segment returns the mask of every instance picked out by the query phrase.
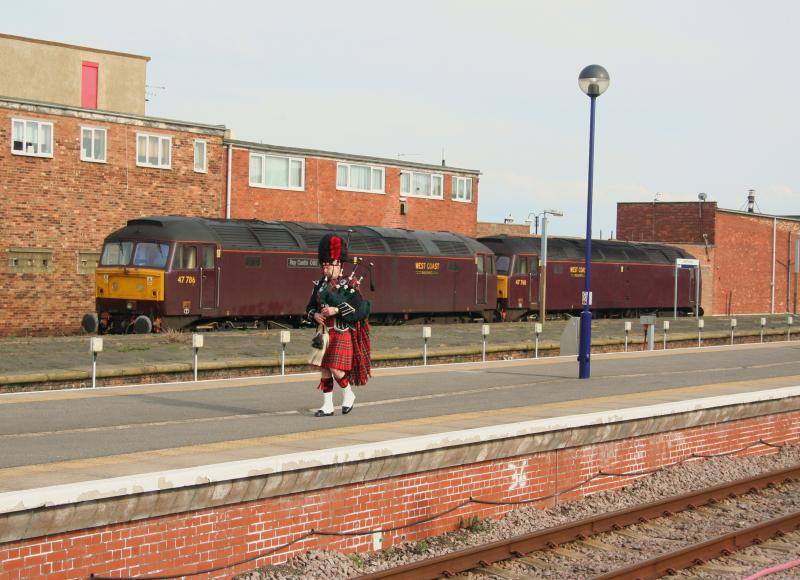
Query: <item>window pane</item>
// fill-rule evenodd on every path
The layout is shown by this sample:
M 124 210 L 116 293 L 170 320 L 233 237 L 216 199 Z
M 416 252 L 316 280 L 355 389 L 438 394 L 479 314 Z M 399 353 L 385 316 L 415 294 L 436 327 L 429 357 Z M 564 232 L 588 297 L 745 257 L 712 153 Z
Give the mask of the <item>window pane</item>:
M 82 129 L 82 133 L 81 152 L 82 157 L 88 159 L 92 158 L 92 131 L 89 129 Z
M 372 185 L 371 189 L 374 191 L 383 191 L 383 169 L 373 168 L 372 171 Z
M 371 168 L 366 166 L 352 165 L 350 168 L 350 187 L 354 189 L 365 190 L 369 190 L 371 181 Z
M 97 130 L 95 134 L 94 153 L 94 159 L 101 161 L 105 161 L 106 157 L 106 130 Z
M 13 121 L 13 145 L 12 147 L 14 151 L 24 151 L 24 123 L 20 121 Z
M 266 185 L 274 187 L 284 187 L 288 186 L 288 158 L 281 158 L 267 157 L 266 160 L 267 180 Z
M 337 187 L 348 187 L 348 166 L 344 165 L 337 165 Z
M 250 155 L 250 183 L 263 185 L 262 174 L 263 157 L 255 155 Z
M 431 176 L 429 174 L 419 173 L 414 173 L 414 191 L 415 195 L 419 195 L 428 196 L 430 195 Z
M 26 122 L 26 144 L 25 148 L 26 152 L 31 153 L 38 153 L 38 124 L 31 122 Z
M 400 189 L 401 193 L 410 194 L 410 174 L 406 173 L 401 173 L 400 178 Z
M 214 255 L 215 253 L 214 248 L 205 246 L 203 249 L 203 268 L 210 269 L 214 269 Z
M 147 138 L 148 143 L 147 158 L 147 163 L 151 165 L 157 166 L 159 158 L 159 141 L 158 137 L 151 136 Z
M 299 160 L 291 160 L 290 165 L 291 165 L 290 186 L 293 187 L 303 187 L 302 178 L 302 172 L 303 162 Z
M 165 167 L 169 167 L 171 162 L 171 140 L 168 138 L 161 138 L 161 160 L 160 165 Z
M 148 141 L 146 136 L 141 135 L 137 137 L 137 163 L 144 164 L 147 162 L 147 145 Z
M 133 265 L 139 266 L 163 268 L 165 266 L 169 251 L 169 246 L 165 243 L 143 242 L 136 245 L 133 261 Z
M 39 126 L 41 126 L 41 137 L 40 150 L 42 154 L 48 154 L 52 153 L 52 125 L 43 123 Z
M 101 261 L 101 265 L 127 265 L 129 262 L 133 246 L 133 242 L 111 242 L 106 244 L 103 250 Z
M 465 199 L 469 201 L 471 201 L 472 197 L 472 179 L 468 177 L 465 181 L 465 188 L 466 190 L 465 195 Z
M 195 171 L 204 171 L 206 167 L 205 164 L 205 150 L 206 144 L 202 141 L 194 141 L 194 167 Z
M 437 175 L 432 177 L 432 196 L 437 197 L 442 197 L 442 176 Z
M 457 199 L 457 185 L 458 181 L 456 177 L 454 176 L 452 177 L 452 181 L 451 198 L 453 199 Z

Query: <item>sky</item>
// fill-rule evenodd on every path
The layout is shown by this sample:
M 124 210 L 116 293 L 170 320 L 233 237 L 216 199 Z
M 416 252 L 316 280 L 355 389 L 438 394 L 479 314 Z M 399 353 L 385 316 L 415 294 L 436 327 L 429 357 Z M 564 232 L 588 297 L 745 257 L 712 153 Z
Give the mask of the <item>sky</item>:
M 0 13 L 0 32 L 148 56 L 146 115 L 228 126 L 236 139 L 437 164 L 480 170 L 478 220 L 500 222 L 509 216 L 516 223 L 550 208 L 565 214 L 549 221 L 549 235 L 586 235 L 590 99 L 579 90 L 577 76 L 586 65 L 600 64 L 610 72 L 610 88 L 597 99 L 592 227 L 593 237 L 613 235 L 617 202 L 695 201 L 701 191 L 724 209 L 744 209 L 749 189 L 755 190 L 758 212 L 800 216 L 798 158 L 800 75 L 792 73 L 800 48 L 795 28 L 800 18 L 800 3 L 791 0 L 529 1 L 273 1 L 140 0 L 136 2 L 39 0 L 4 4 Z

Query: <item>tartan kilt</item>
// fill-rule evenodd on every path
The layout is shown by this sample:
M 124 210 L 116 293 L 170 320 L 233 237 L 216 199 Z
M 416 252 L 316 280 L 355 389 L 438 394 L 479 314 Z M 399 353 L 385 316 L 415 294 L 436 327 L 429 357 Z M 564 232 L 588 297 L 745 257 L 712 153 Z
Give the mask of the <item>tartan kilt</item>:
M 351 329 L 341 332 L 329 327 L 329 343 L 320 366 L 324 368 L 331 368 L 346 371 L 350 371 L 352 367 L 353 355 L 353 346 L 352 333 Z

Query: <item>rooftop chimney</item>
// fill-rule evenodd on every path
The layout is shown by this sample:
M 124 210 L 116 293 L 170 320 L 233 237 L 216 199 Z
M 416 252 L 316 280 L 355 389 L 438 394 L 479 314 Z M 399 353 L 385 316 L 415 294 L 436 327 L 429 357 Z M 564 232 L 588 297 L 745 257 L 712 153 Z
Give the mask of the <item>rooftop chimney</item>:
M 749 189 L 748 191 L 747 202 L 747 211 L 750 213 L 754 213 L 755 197 L 755 193 L 753 189 Z

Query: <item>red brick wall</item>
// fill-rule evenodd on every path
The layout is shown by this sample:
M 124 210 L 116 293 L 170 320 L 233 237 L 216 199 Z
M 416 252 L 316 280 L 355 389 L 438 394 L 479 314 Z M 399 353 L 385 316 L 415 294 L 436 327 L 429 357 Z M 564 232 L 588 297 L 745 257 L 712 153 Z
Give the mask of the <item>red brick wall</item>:
M 336 160 L 316 157 L 305 157 L 305 176 L 304 191 L 282 190 L 249 186 L 249 149 L 233 148 L 231 218 L 321 222 L 431 230 L 445 230 L 472 236 L 476 234 L 478 190 L 478 178 L 473 176 L 473 203 L 458 202 L 451 199 L 452 174 L 444 173 L 444 200 L 418 198 L 406 196 L 408 207 L 407 215 L 400 215 L 400 167 L 385 166 L 385 193 L 370 193 L 336 190 Z
M 2 229 L 0 236 L 0 335 L 77 333 L 83 313 L 94 310 L 94 276 L 77 273 L 77 250 L 99 251 L 104 237 L 131 218 L 155 214 L 185 214 L 217 217 L 224 215 L 225 159 L 221 130 L 215 134 L 190 132 L 188 128 L 165 127 L 151 128 L 148 122 L 100 114 L 90 119 L 82 119 L 72 110 L 60 115 L 54 106 L 22 112 L 0 106 L 0 184 Z M 54 158 L 29 157 L 11 154 L 11 117 L 53 122 Z M 172 135 L 172 170 L 136 167 L 136 131 Z M 7 248 L 45 248 L 53 250 L 53 269 L 52 273 L 26 274 L 9 272 Z M 107 128 L 107 163 L 80 162 L 80 126 Z M 208 173 L 193 172 L 193 142 L 195 138 L 207 140 Z
M 795 294 L 797 280 L 793 272 L 794 250 L 789 251 L 800 234 L 800 222 L 776 219 L 774 309 L 772 303 L 773 221 L 771 217 L 738 213 L 717 212 L 717 251 L 715 269 L 715 313 L 724 314 L 762 313 L 796 311 Z
M 629 241 L 704 243 L 703 233 L 708 236 L 707 242 L 713 246 L 715 242 L 714 220 L 717 207 L 716 202 L 699 202 L 692 202 L 617 203 L 617 239 Z
M 89 574 L 130 576 L 143 574 L 184 573 L 235 562 L 288 542 L 311 530 L 335 531 L 371 529 L 401 525 L 446 510 L 472 497 L 497 501 L 533 499 L 569 489 L 602 470 L 620 472 L 647 470 L 689 459 L 692 454 L 714 454 L 730 452 L 764 440 L 774 444 L 800 442 L 800 412 L 792 412 L 639 437 L 626 440 L 474 464 L 199 511 L 0 545 L 0 576 L 9 580 L 38 577 L 59 578 L 86 578 Z M 237 568 L 222 570 L 211 576 L 221 578 L 271 563 L 279 563 L 307 549 L 334 549 L 349 552 L 364 552 L 372 550 L 371 535 L 346 537 L 310 537 L 270 556 Z M 497 518 L 511 509 L 507 506 L 484 506 L 470 504 L 444 517 L 386 535 L 383 548 L 403 540 L 417 540 L 456 529 L 460 517 Z M 601 477 L 576 490 L 559 495 L 558 502 L 571 501 L 595 492 L 622 488 L 637 477 Z M 770 454 L 777 450 L 758 444 L 740 455 Z M 553 506 L 552 499 L 535 505 L 542 508 Z
M 477 228 L 476 237 L 489 236 L 502 234 L 506 234 L 512 236 L 531 236 L 529 224 L 512 224 L 485 222 L 477 222 Z

